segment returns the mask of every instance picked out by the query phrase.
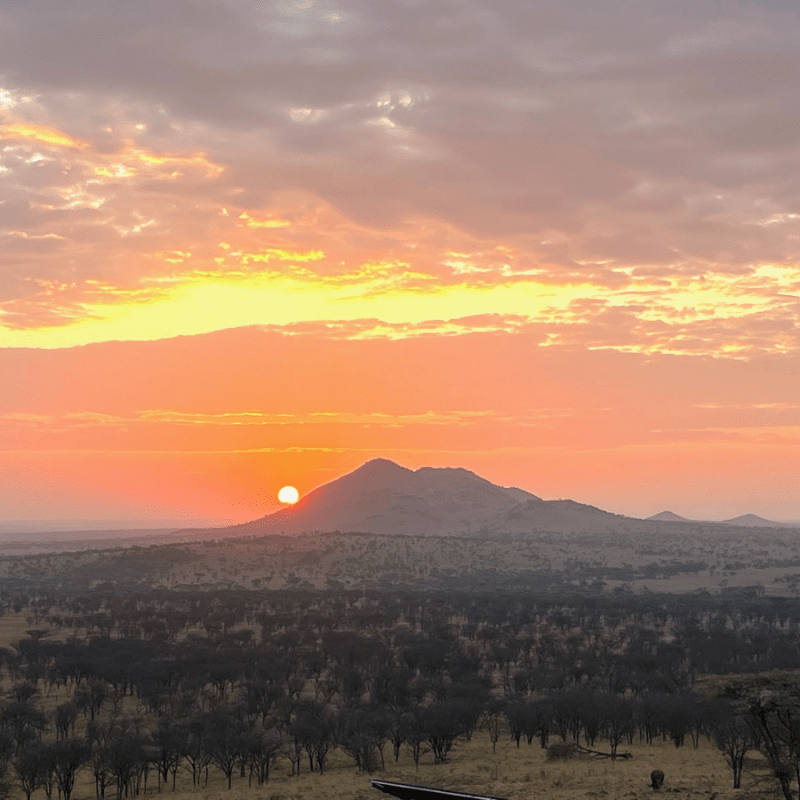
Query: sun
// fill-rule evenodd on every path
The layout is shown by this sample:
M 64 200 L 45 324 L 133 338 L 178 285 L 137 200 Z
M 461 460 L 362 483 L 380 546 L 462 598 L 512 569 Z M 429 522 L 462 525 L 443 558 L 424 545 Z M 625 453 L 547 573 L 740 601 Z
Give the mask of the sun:
M 299 499 L 299 492 L 294 486 L 285 486 L 278 492 L 278 500 L 282 503 L 292 505 L 296 503 Z

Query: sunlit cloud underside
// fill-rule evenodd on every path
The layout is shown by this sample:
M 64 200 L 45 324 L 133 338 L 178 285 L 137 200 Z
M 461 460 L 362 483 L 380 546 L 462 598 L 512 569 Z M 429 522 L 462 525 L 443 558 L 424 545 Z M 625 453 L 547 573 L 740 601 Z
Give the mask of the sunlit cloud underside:
M 587 283 L 557 285 L 528 279 L 514 282 L 441 284 L 431 276 L 409 273 L 407 264 L 368 265 L 359 272 L 327 277 L 294 263 L 282 271 L 189 273 L 142 285 L 137 289 L 120 289 L 96 283 L 86 287 L 85 298 L 72 287 L 48 286 L 49 299 L 57 309 L 61 293 L 70 301 L 58 325 L 0 326 L 0 340 L 4 346 L 56 348 L 113 340 L 152 340 L 252 325 L 287 326 L 313 322 L 362 323 L 345 335 L 395 337 L 435 333 L 455 334 L 490 328 L 514 332 L 527 325 L 539 327 L 545 345 L 570 344 L 643 352 L 703 353 L 721 356 L 742 356 L 755 351 L 790 352 L 798 347 L 794 331 L 779 320 L 791 317 L 797 300 L 782 290 L 800 291 L 800 269 L 762 267 L 742 276 L 712 276 L 702 279 L 673 277 L 654 283 L 640 277 L 619 288 Z M 252 262 L 252 255 L 243 255 L 241 264 Z M 263 260 L 282 259 L 278 251 Z

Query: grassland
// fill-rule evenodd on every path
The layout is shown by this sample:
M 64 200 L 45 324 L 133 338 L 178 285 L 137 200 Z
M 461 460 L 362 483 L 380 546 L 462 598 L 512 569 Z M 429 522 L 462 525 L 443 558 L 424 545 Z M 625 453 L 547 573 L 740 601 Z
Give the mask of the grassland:
M 247 787 L 247 779 L 235 778 L 232 790 L 228 791 L 223 778 L 216 770 L 210 770 L 208 785 L 193 790 L 189 774 L 180 776 L 176 792 L 163 787 L 161 795 L 174 800 L 379 800 L 385 796 L 369 786 L 369 778 L 374 777 L 492 795 L 513 800 L 576 800 L 581 797 L 602 800 L 634 800 L 659 797 L 649 788 L 650 772 L 657 768 L 664 771 L 666 779 L 661 795 L 679 795 L 686 800 L 759 800 L 777 797 L 773 782 L 758 755 L 749 760 L 740 791 L 731 789 L 731 775 L 722 755 L 708 742 L 702 741 L 696 750 L 690 745 L 677 749 L 670 743 L 659 741 L 650 746 L 636 742 L 624 748 L 634 756 L 628 760 L 580 758 L 564 761 L 547 761 L 546 752 L 535 743 L 516 748 L 510 739 L 501 739 L 494 755 L 487 733 L 479 732 L 468 742 L 461 742 L 452 750 L 450 763 L 436 765 L 424 759 L 417 771 L 406 752 L 395 764 L 388 749 L 386 767 L 372 776 L 357 771 L 351 759 L 335 750 L 324 774 L 305 772 L 291 777 L 288 760 L 279 760 L 268 783 L 261 787 Z M 75 789 L 74 800 L 94 800 L 94 788 L 85 769 Z M 151 774 L 146 795 L 158 794 L 155 775 Z M 13 797 L 18 800 L 24 796 L 17 789 Z M 34 795 L 35 800 L 43 800 L 42 792 Z
M 424 755 L 417 769 L 405 747 L 395 763 L 389 744 L 385 749 L 386 763 L 374 777 L 495 795 L 510 800 L 595 798 L 599 800 L 636 800 L 656 796 L 649 786 L 651 770 L 660 768 L 667 777 L 662 794 L 679 794 L 689 800 L 752 800 L 777 797 L 774 781 L 760 755 L 753 752 L 747 762 L 742 789 L 733 791 L 730 771 L 723 756 L 709 741 L 701 738 L 697 749 L 689 743 L 678 749 L 669 741 L 656 740 L 651 746 L 636 739 L 631 743 L 623 743 L 619 751 L 631 753 L 631 759 L 599 759 L 584 755 L 568 760 L 551 760 L 537 742 L 517 748 L 504 730 L 494 752 L 488 732 L 479 730 L 469 741 L 458 739 L 446 764 L 434 764 L 431 754 Z M 164 787 L 160 793 L 175 800 L 359 800 L 376 800 L 383 796 L 369 786 L 369 775 L 358 771 L 352 759 L 340 750 L 332 751 L 324 775 L 309 772 L 304 760 L 300 775 L 291 775 L 289 758 L 280 755 L 267 785 L 249 787 L 246 778 L 235 777 L 232 790 L 228 791 L 223 776 L 214 768 L 209 769 L 207 785 L 193 789 L 190 774 L 184 768 L 179 772 L 177 791 Z M 31 616 L 23 612 L 0 616 L 0 646 L 11 647 L 33 626 Z M 94 800 L 94 786 L 88 768 L 84 768 L 77 784 L 73 800 Z M 65 690 L 51 690 L 40 697 L 41 708 L 48 714 L 71 695 Z M 150 771 L 147 795 L 159 794 L 155 772 Z M 12 787 L 12 800 L 21 800 L 23 796 L 18 787 Z M 128 713 L 133 711 L 134 698 L 125 698 Z M 45 794 L 38 789 L 33 800 L 43 800 Z M 62 632 L 54 632 L 53 639 L 67 635 Z M 599 740 L 597 750 L 608 749 Z
M 322 533 L 293 536 L 254 536 L 235 539 L 223 538 L 172 544 L 19 555 L 0 555 L 0 577 L 11 581 L 71 585 L 89 588 L 110 581 L 120 586 L 167 589 L 206 588 L 279 589 L 293 586 L 362 588 L 375 585 L 398 584 L 421 587 L 465 579 L 490 586 L 510 580 L 535 585 L 663 593 L 703 591 L 718 593 L 749 587 L 761 594 L 796 596 L 800 593 L 800 531 L 787 529 L 709 527 L 692 533 L 663 522 L 655 533 L 550 534 L 536 531 L 524 536 L 493 538 Z

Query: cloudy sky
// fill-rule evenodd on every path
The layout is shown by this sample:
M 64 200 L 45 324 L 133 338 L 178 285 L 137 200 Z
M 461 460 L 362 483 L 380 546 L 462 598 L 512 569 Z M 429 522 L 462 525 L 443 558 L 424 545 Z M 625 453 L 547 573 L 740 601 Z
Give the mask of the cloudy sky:
M 749 511 L 780 519 L 800 519 L 800 180 L 800 11 L 795 0 L 290 0 L 279 2 L 240 0 L 10 0 L 0 10 L 0 518 L 80 517 L 249 519 L 275 509 L 277 488 L 292 482 L 302 493 L 380 455 L 410 466 L 464 466 L 498 483 L 519 485 L 544 497 L 569 497 L 639 517 L 668 508 L 691 517 L 724 518 Z

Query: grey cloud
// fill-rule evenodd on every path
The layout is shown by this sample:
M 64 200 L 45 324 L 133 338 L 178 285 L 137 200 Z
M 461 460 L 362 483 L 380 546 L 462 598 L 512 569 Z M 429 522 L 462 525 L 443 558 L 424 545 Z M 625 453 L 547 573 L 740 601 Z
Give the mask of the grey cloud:
M 572 1 L 446 0 L 245 2 L 234 0 L 46 1 L 6 6 L 0 32 L 0 85 L 41 98 L 36 118 L 90 141 L 94 150 L 113 154 L 121 137 L 102 128 L 147 125 L 138 140 L 170 151 L 204 151 L 228 168 L 220 180 L 203 183 L 207 204 L 263 205 L 283 190 L 301 189 L 324 199 L 355 221 L 377 229 L 435 216 L 478 237 L 508 239 L 536 253 L 553 254 L 565 271 L 575 270 L 575 261 L 600 260 L 646 269 L 694 269 L 693 260 L 720 260 L 724 269 L 738 270 L 762 257 L 781 259 L 795 255 L 793 226 L 759 226 L 757 203 L 767 201 L 772 214 L 797 211 L 800 198 L 794 177 L 800 164 L 800 57 L 800 16 L 791 2 Z M 126 206 L 158 208 L 165 227 L 198 236 L 200 226 L 185 219 L 190 197 L 179 189 L 141 180 L 131 188 L 118 187 L 105 209 L 124 218 Z M 22 204 L 65 182 L 52 167 L 17 169 L 7 194 Z M 68 224 L 42 212 L 29 211 L 22 221 L 31 232 Z M 89 216 L 75 234 L 96 245 Z M 128 247 L 109 233 L 105 243 L 111 250 Z M 551 239 L 557 231 L 564 244 L 530 244 Z M 87 274 L 102 260 L 87 256 Z

